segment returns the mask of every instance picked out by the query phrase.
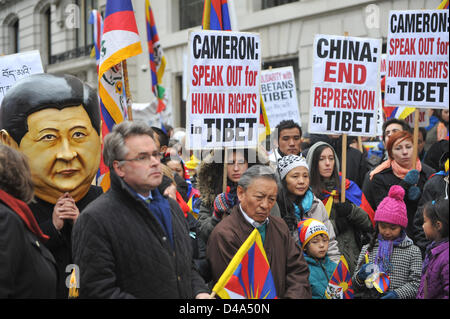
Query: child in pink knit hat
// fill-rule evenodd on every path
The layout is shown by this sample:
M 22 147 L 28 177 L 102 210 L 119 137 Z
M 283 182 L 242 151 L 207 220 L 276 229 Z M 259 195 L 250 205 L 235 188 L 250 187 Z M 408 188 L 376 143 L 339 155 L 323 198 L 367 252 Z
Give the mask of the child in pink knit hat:
M 353 284 L 356 294 L 363 298 L 399 299 L 408 299 L 415 298 L 420 283 L 422 262 L 421 254 L 420 250 L 406 234 L 405 230 L 408 224 L 407 211 L 406 206 L 403 200 L 406 191 L 399 185 L 395 185 L 390 188 L 388 196 L 384 198 L 377 208 L 374 219 L 376 223 L 376 232 L 371 242 L 363 247 L 358 259 L 357 268 L 353 276 Z M 367 287 L 365 281 L 371 275 L 378 272 L 386 274 L 389 278 L 389 286 L 383 288 L 381 293 L 373 287 Z

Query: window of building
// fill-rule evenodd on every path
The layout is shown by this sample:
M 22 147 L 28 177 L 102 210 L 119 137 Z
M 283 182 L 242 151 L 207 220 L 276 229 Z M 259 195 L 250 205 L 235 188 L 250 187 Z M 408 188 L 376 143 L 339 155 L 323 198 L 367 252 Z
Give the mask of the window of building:
M 75 40 L 76 44 L 76 48 L 79 48 L 93 45 L 93 25 L 88 23 L 92 9 L 98 9 L 98 0 L 76 0 L 76 4 L 79 9 L 79 25 L 76 29 Z
M 180 0 L 179 5 L 179 24 L 180 30 L 186 29 L 201 25 L 202 21 L 204 0 Z
M 294 2 L 296 2 L 299 0 L 262 0 L 262 9 L 266 9 L 277 6 Z
M 51 15 L 51 8 L 49 5 L 48 8 L 44 11 L 43 16 L 44 16 L 43 23 L 43 34 L 44 40 L 43 47 L 45 51 L 46 55 L 46 63 L 50 63 L 50 59 L 52 54 L 52 42 Z
M 17 14 L 10 14 L 3 20 L 3 24 L 0 27 L 1 32 L 0 36 L 4 36 L 5 40 L 4 44 L 5 44 L 4 48 L 0 47 L 0 51 L 3 49 L 5 54 L 9 54 L 18 53 L 20 48 L 19 41 L 19 20 Z
M 12 50 L 13 48 L 13 53 L 18 53 L 19 51 L 19 21 L 18 18 L 12 26 L 13 40 L 13 45 Z

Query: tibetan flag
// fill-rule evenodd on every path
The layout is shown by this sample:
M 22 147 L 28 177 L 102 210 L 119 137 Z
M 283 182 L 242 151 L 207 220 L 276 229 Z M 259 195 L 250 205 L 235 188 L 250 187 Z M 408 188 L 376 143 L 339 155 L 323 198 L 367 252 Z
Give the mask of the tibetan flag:
M 99 80 L 104 73 L 124 60 L 141 53 L 142 51 L 140 40 L 131 0 L 107 0 L 101 45 L 99 73 Z
M 351 275 L 348 269 L 348 265 L 346 260 L 342 255 L 337 266 L 328 284 L 327 288 L 325 292 L 325 296 L 329 299 L 352 299 L 354 294 L 354 289 L 353 291 L 352 284 Z
M 385 118 L 385 120 L 388 120 L 392 118 L 402 119 L 403 120 L 406 118 L 415 111 L 415 107 L 402 107 L 388 106 L 384 106 L 385 81 L 386 77 L 382 77 L 384 78 L 381 81 L 381 90 L 383 98 L 382 101 L 382 107 Z
M 95 56 L 97 63 L 97 68 L 99 67 L 100 59 L 101 37 L 102 37 L 103 29 L 103 22 L 101 14 L 97 10 L 93 9 L 91 13 L 88 23 L 93 25 L 93 36 L 94 44 Z M 97 71 L 98 73 L 98 68 Z
M 166 64 L 166 59 L 163 53 L 156 27 L 156 25 L 152 10 L 150 5 L 149 0 L 145 1 L 146 24 L 148 44 L 150 67 L 151 71 L 152 91 L 158 101 L 157 112 L 158 113 L 162 112 L 165 108 L 163 100 L 165 90 L 162 86 L 162 79 L 164 72 Z
M 123 121 L 128 118 L 127 109 L 127 98 L 125 92 L 125 87 L 122 66 L 123 61 L 142 52 L 141 45 L 131 0 L 107 0 L 100 49 L 100 55 L 98 65 L 98 89 L 99 93 L 102 124 L 102 139 L 109 133 L 114 125 Z M 109 187 L 109 171 L 105 166 L 102 159 L 100 167 L 100 177 L 98 180 L 105 192 Z
M 264 125 L 265 127 L 265 136 L 269 136 L 271 133 L 270 127 L 266 112 L 264 104 L 264 101 L 261 94 L 260 99 L 260 124 Z
M 231 26 L 230 17 L 229 13 L 227 0 L 205 0 L 204 5 L 202 27 L 203 30 L 216 30 L 231 31 Z
M 222 299 L 275 299 L 277 298 L 273 279 L 270 268 L 259 231 L 255 228 L 237 252 L 220 278 L 212 290 Z
M 375 225 L 374 218 L 375 213 L 364 194 L 357 184 L 350 180 L 346 179 L 346 183 L 345 185 L 346 189 L 345 196 L 348 200 L 357 206 L 363 209 L 368 215 L 373 225 Z M 327 210 L 328 216 L 330 215 L 333 202 L 333 198 L 339 198 L 340 194 L 335 190 L 331 192 L 324 190 L 322 192 L 322 196 L 324 196 L 323 203 Z M 341 181 L 341 176 L 339 176 L 339 177 Z
M 92 10 L 90 15 L 89 24 L 93 24 L 93 29 L 94 49 L 97 67 L 97 74 L 99 70 L 100 56 L 101 41 L 103 30 L 103 21 L 100 13 L 96 10 Z M 98 185 L 102 186 L 103 191 L 106 191 L 109 187 L 109 171 L 108 167 L 104 164 L 103 159 L 103 143 L 101 149 L 101 159 L 99 169 L 96 176 L 97 184 Z M 101 112 L 101 117 L 102 129 L 101 136 L 104 137 L 109 131 L 103 118 L 103 109 L 105 108 L 99 95 L 99 105 Z
M 449 0 L 443 0 L 440 5 L 439 5 L 437 9 L 449 9 Z

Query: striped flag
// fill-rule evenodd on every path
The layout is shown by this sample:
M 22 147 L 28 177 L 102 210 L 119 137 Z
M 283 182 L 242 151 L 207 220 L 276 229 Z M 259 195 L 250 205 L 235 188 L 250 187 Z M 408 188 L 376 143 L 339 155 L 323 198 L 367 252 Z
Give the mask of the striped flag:
M 437 9 L 449 9 L 449 0 L 443 0 L 440 5 L 439 5 Z
M 205 0 L 204 3 L 203 18 L 202 25 L 202 29 L 207 30 L 216 30 L 231 31 L 231 24 L 227 0 Z
M 131 0 L 107 0 L 105 16 L 101 40 L 98 73 L 99 84 L 98 86 L 102 119 L 102 135 L 103 137 L 111 131 L 114 125 L 123 121 L 128 118 L 127 109 L 127 97 L 125 93 L 125 79 L 123 75 L 122 62 L 131 57 L 142 53 L 141 45 Z M 101 167 L 103 178 L 101 178 L 100 184 L 105 192 L 109 187 L 109 173 L 102 160 Z
M 342 255 L 337 266 L 331 277 L 326 290 L 325 295 L 327 299 L 353 299 L 354 291 L 352 285 L 351 275 L 348 269 L 348 265 L 346 259 Z
M 259 231 L 255 228 L 237 252 L 230 262 L 228 266 L 212 290 L 222 299 L 277 299 L 275 286 L 267 258 Z
M 149 0 L 145 0 L 146 23 L 148 44 L 150 67 L 151 71 L 152 91 L 157 99 L 158 101 L 157 113 L 161 112 L 165 109 L 165 105 L 163 101 L 164 94 L 165 90 L 162 86 L 162 79 L 164 72 L 166 64 L 166 59 L 163 53 L 156 27 L 156 25 L 152 10 L 150 5 Z
M 88 23 L 93 25 L 94 52 L 95 54 L 97 69 L 97 75 L 99 70 L 100 56 L 101 41 L 103 30 L 103 20 L 101 15 L 99 11 L 94 9 L 91 13 Z M 101 185 L 105 192 L 109 187 L 109 171 L 108 167 L 104 164 L 103 159 L 103 143 L 101 149 L 101 159 L 99 169 L 96 176 L 97 185 Z M 109 132 L 103 117 L 103 111 L 105 108 L 99 95 L 99 105 L 101 112 L 101 117 L 102 129 L 101 136 L 103 137 Z

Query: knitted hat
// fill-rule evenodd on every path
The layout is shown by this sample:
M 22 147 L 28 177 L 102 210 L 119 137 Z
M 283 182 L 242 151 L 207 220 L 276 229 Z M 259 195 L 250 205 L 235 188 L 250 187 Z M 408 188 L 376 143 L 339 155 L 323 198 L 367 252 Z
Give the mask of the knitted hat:
M 298 227 L 299 238 L 301 243 L 302 243 L 302 248 L 306 248 L 305 247 L 310 240 L 314 237 L 320 234 L 324 234 L 329 237 L 328 231 L 326 226 L 325 225 L 325 224 L 318 220 L 312 218 L 308 218 L 299 222 Z
M 293 169 L 300 166 L 304 167 L 309 170 L 309 168 L 304 157 L 302 157 L 295 155 L 289 155 L 282 157 L 278 162 L 278 168 L 280 175 L 281 180 Z
M 384 198 L 378 206 L 374 217 L 374 221 L 379 222 L 384 222 L 392 224 L 401 226 L 406 229 L 408 223 L 407 210 L 406 206 L 403 200 L 405 194 L 405 190 L 401 186 L 397 185 L 393 185 L 390 189 L 387 197 Z

